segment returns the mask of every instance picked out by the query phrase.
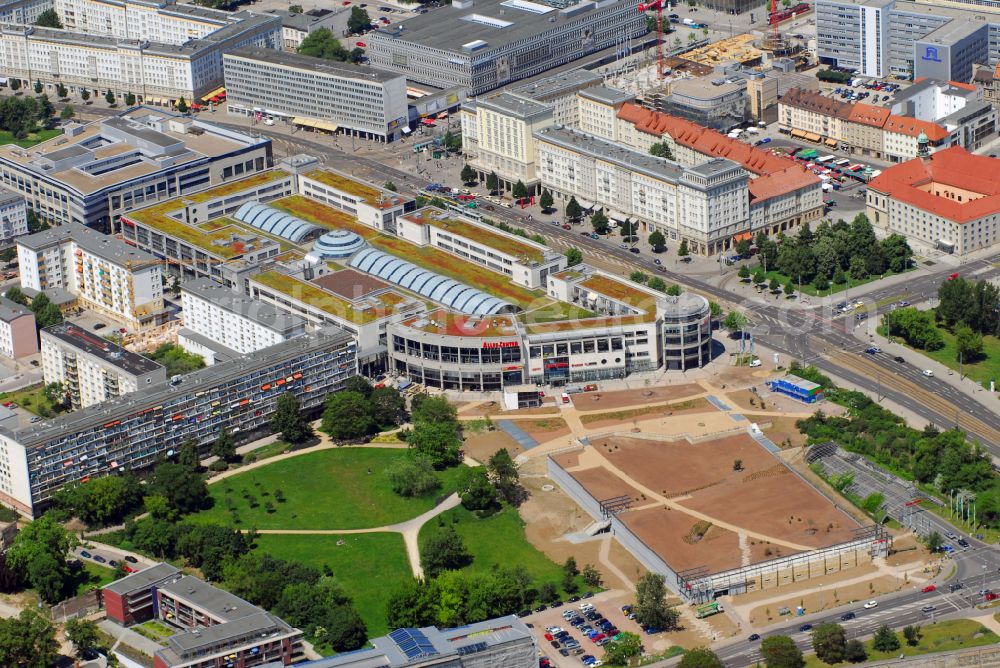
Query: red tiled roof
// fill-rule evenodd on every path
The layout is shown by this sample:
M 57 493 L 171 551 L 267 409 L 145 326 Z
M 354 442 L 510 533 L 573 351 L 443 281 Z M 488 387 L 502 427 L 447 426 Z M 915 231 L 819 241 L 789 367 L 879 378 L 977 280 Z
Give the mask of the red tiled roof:
M 691 148 L 703 154 L 733 160 L 758 177 L 750 180 L 749 189 L 752 202 L 788 193 L 820 182 L 816 176 L 791 159 L 773 154 L 682 118 L 650 110 L 633 103 L 625 103 L 618 113 L 618 118 L 634 124 L 638 130 L 660 137 L 667 133 L 677 143 Z
M 883 193 L 897 200 L 958 223 L 963 223 L 1000 212 L 1000 160 L 972 154 L 960 147 L 954 146 L 933 153 L 928 161 L 917 158 L 888 168 L 868 184 L 868 189 Z M 917 187 L 931 182 L 947 185 L 985 195 L 978 199 L 960 202 L 921 190 Z
M 799 87 L 792 87 L 780 99 L 780 103 L 821 114 L 846 120 L 850 115 L 852 104 L 822 95 L 820 92 L 803 89 Z
M 941 141 L 948 137 L 948 132 L 943 128 L 935 123 L 904 116 L 890 115 L 883 126 L 883 130 L 914 137 L 918 137 L 922 130 L 931 142 L 936 142 Z
M 888 109 L 862 103 L 855 103 L 849 115 L 848 120 L 853 122 L 881 128 L 890 116 L 890 112 Z
M 949 81 L 948 83 L 952 86 L 962 89 L 972 91 L 978 90 L 978 87 L 972 84 L 968 83 L 963 83 L 955 81 Z

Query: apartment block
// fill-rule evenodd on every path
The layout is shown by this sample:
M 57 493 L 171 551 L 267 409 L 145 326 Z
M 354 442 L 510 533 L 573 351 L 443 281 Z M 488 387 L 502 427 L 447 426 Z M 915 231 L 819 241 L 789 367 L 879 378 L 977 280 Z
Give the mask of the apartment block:
M 26 200 L 22 195 L 0 187 L 0 243 L 8 242 L 18 236 L 28 233 Z
M 189 575 L 166 563 L 160 563 L 127 576 L 112 583 L 101 591 L 109 620 L 126 627 L 153 619 L 179 631 L 166 640 L 164 648 L 156 652 L 153 658 L 154 668 L 217 668 L 221 666 L 238 666 L 245 668 L 288 665 L 303 657 L 302 632 L 292 627 L 279 618 L 236 596 Z
M 161 323 L 165 318 L 160 260 L 120 240 L 75 223 L 67 224 L 18 238 L 17 243 L 21 288 L 37 292 L 59 288 L 77 297 L 82 305 L 116 319 L 137 330 Z
M 69 124 L 62 135 L 26 150 L 12 144 L 0 147 L 0 185 L 24 196 L 29 207 L 41 218 L 60 224 L 74 222 L 105 231 L 112 230 L 112 221 L 124 212 L 161 201 L 186 195 L 270 168 L 272 140 L 225 129 L 207 122 L 146 107 L 139 107 L 109 118 L 84 125 Z
M 4 297 L 0 297 L 0 354 L 11 359 L 18 359 L 39 352 L 38 337 L 35 318 L 32 311 Z
M 45 11 L 53 8 L 53 0 L 4 0 L 0 5 L 0 24 L 5 23 L 9 23 L 30 25 L 36 22 L 40 14 Z
M 68 483 L 129 470 L 148 468 L 165 457 L 176 455 L 187 438 L 205 446 L 216 439 L 221 428 L 243 440 L 266 435 L 279 395 L 293 391 L 305 412 L 319 410 L 328 394 L 341 390 L 346 378 L 357 374 L 356 345 L 350 336 L 338 330 L 322 329 L 186 375 L 181 378 L 153 384 L 141 391 L 15 430 L 0 428 L 0 460 L 8 464 L 0 469 L 0 501 L 30 517 L 43 509 L 57 489 Z
M 179 331 L 179 344 L 188 351 L 205 357 L 208 364 L 214 364 L 221 351 L 224 357 L 249 353 L 304 334 L 306 325 L 304 318 L 277 309 L 270 305 L 236 292 L 211 279 L 201 278 L 181 284 L 184 328 Z
M 58 383 L 64 388 L 73 409 L 89 407 L 133 392 L 142 391 L 166 381 L 166 369 L 160 364 L 69 323 L 61 323 L 41 330 L 42 371 L 45 384 Z

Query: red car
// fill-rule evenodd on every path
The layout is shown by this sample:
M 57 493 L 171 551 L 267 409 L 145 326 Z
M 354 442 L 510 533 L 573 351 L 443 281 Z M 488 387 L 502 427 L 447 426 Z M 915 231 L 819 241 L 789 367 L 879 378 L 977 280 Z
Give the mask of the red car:
M 599 633 L 597 634 L 591 638 L 592 642 L 596 643 L 606 637 L 604 633 Z
M 546 641 L 551 641 L 554 639 L 551 633 L 546 633 L 545 632 L 544 637 Z
M 367 47 L 366 43 L 359 41 L 357 43 L 356 41 L 356 46 L 362 48 L 367 48 Z
M 957 273 L 953 273 L 948 276 L 947 280 L 950 281 L 957 279 L 960 275 Z
M 930 584 L 921 589 L 922 593 L 928 593 L 932 592 L 936 590 L 936 585 L 932 584 Z

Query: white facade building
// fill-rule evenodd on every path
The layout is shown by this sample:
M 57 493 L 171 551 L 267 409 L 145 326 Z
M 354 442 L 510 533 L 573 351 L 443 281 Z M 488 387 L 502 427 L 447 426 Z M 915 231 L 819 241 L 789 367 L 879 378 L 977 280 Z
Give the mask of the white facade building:
M 41 13 L 53 8 L 53 4 L 52 0 L 5 0 L 0 3 L 0 24 L 5 23 L 13 23 L 29 25 L 35 23 Z
M 173 0 L 165 1 L 103 0 L 55 0 L 54 7 L 66 31 L 97 35 L 104 35 L 123 39 L 144 40 L 166 44 L 180 45 L 190 40 L 203 38 L 231 21 L 229 13 L 188 4 L 177 4 Z
M 27 218 L 27 207 L 25 198 L 18 194 L 0 187 L 0 242 L 6 242 L 18 236 L 28 233 Z
M 58 383 L 64 387 L 73 408 L 83 408 L 150 387 L 166 380 L 166 368 L 147 358 L 120 347 L 96 335 L 85 331 L 70 323 L 62 323 L 41 330 L 42 370 L 45 384 Z
M 78 224 L 66 224 L 61 226 L 19 238 L 17 243 L 21 288 L 41 292 L 54 288 L 64 290 L 77 297 L 84 306 L 117 319 L 135 330 L 157 324 L 165 318 L 160 263 L 155 257 L 122 241 Z
M 179 335 L 180 345 L 190 352 L 201 355 L 209 362 L 215 361 L 210 342 L 214 342 L 241 355 L 262 349 L 305 333 L 306 320 L 300 317 L 277 309 L 270 305 L 236 292 L 210 279 L 203 278 L 183 283 L 181 289 L 184 328 Z

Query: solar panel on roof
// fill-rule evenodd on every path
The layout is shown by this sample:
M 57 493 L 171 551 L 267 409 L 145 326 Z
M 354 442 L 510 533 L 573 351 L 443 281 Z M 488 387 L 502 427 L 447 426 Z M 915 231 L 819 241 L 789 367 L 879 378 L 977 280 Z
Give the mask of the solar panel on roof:
M 397 629 L 388 635 L 404 654 L 411 660 L 419 658 L 437 655 L 438 653 L 429 639 L 418 629 L 402 629 Z
M 484 651 L 488 648 L 488 644 L 485 642 L 478 642 L 476 643 L 456 648 L 456 651 L 459 656 L 463 656 L 474 653 Z

